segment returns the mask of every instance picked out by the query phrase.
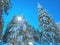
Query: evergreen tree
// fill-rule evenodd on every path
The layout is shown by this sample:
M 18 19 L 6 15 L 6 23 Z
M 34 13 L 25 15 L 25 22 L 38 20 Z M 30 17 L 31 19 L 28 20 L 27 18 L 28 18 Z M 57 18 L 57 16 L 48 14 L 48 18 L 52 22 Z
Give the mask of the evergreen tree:
M 60 41 L 58 34 L 58 29 L 54 21 L 51 16 L 47 13 L 47 11 L 43 9 L 41 5 L 38 3 L 38 18 L 39 24 L 42 28 L 41 35 L 42 33 L 40 42 L 44 42 L 48 43 L 52 42 L 50 43 L 59 43 Z
M 8 45 L 12 44 L 13 45 L 17 44 L 15 45 L 20 45 L 21 44 L 22 45 L 22 43 L 25 45 L 29 44 L 29 42 L 32 43 L 34 42 L 34 37 L 33 36 L 34 34 L 33 33 L 35 29 L 33 29 L 35 28 L 29 25 L 31 24 L 27 23 L 29 22 L 25 20 L 23 16 L 18 15 L 17 17 L 16 14 L 8 25 L 5 33 L 3 37 L 3 41 L 6 42 L 10 42 L 10 44 Z M 21 20 L 20 21 L 20 19 L 21 19 Z
M 10 0 L 0 0 L 0 40 L 2 37 L 2 32 L 4 23 L 2 15 L 3 15 L 3 11 L 4 12 L 8 15 L 8 13 L 7 12 L 10 7 Z

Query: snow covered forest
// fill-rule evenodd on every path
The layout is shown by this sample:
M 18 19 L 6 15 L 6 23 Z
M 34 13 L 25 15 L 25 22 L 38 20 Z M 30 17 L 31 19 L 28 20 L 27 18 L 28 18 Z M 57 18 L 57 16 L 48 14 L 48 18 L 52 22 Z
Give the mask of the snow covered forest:
M 8 24 L 5 32 L 3 36 L 2 33 L 2 32 L 4 24 L 4 18 L 3 20 L 2 15 L 5 13 L 8 17 L 9 13 L 7 11 L 11 8 L 10 1 L 11 0 L 0 0 L 0 42 L 4 44 L 2 45 L 60 45 L 60 25 L 59 27 L 60 23 L 56 23 L 55 21 L 43 7 L 38 3 L 37 7 L 38 9 L 38 20 L 39 24 L 37 29 L 34 28 L 36 27 L 31 26 L 27 20 L 25 19 L 23 15 L 19 14 L 14 15 L 12 19 Z

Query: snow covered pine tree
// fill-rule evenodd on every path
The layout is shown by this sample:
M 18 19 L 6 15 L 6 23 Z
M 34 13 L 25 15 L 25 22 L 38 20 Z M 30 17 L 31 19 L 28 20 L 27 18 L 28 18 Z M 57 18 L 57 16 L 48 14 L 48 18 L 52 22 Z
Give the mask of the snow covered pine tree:
M 25 20 L 23 16 L 19 15 L 15 15 L 14 17 L 13 15 L 13 19 L 11 21 L 8 25 L 5 33 L 3 37 L 3 42 L 4 42 L 8 45 L 12 44 L 13 45 L 27 45 L 31 43 L 33 45 L 34 41 L 33 35 L 34 29 L 35 31 L 34 27 L 30 26 L 30 24 Z M 10 42 L 10 43 L 9 44 L 9 42 Z
M 42 28 L 41 34 L 41 38 L 40 42 L 45 43 L 60 43 L 59 34 L 58 36 L 59 28 L 58 30 L 57 26 L 52 18 L 47 12 L 47 11 L 43 9 L 41 5 L 38 3 L 38 18 L 39 24 Z
M 8 15 L 8 14 L 7 10 L 8 11 L 10 7 L 10 0 L 0 0 L 0 38 L 2 41 L 2 34 L 4 23 L 3 16 L 2 18 L 3 12 L 6 12 L 4 13 Z

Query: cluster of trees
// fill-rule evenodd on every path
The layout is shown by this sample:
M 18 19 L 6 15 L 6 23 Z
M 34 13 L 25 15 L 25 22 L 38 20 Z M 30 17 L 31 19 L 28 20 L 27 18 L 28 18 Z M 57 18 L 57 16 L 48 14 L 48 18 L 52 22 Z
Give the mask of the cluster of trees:
M 54 19 L 52 19 L 52 17 L 48 14 L 46 10 L 45 11 L 39 3 L 38 4 L 38 16 L 39 28 L 41 28 L 43 29 L 39 32 L 40 29 L 37 29 L 37 30 L 32 26 L 30 25 L 26 19 L 22 16 L 21 15 L 17 15 L 13 16 L 13 17 L 11 21 L 7 26 L 5 33 L 2 38 L 2 32 L 2 31 L 4 23 L 3 20 L 2 16 L 5 11 L 6 15 L 8 15 L 8 12 L 7 12 L 10 7 L 10 0 L 0 0 L 0 39 L 1 37 L 3 41 L 4 42 L 8 45 L 12 45 L 10 44 L 14 45 L 34 45 L 35 42 L 39 42 L 39 44 L 42 43 L 60 43 L 60 36 L 59 36 L 60 34 L 59 30 L 57 26 L 54 21 Z M 8 42 L 9 44 L 7 44 Z
M 28 21 L 27 21 L 23 18 L 22 22 L 21 23 L 17 23 L 17 20 L 14 19 L 18 19 L 16 17 L 18 16 L 14 16 L 11 22 L 8 24 L 6 32 L 4 36 L 3 37 L 3 41 L 8 42 L 10 42 L 10 44 L 15 45 L 16 44 L 17 45 L 21 45 L 19 44 L 24 45 L 28 45 L 30 41 L 31 42 L 32 42 L 33 45 L 34 45 L 35 42 L 38 42 L 39 44 L 44 43 L 52 44 L 50 43 L 54 44 L 55 42 L 56 44 L 60 43 L 59 33 L 60 35 L 60 33 L 58 28 L 54 21 L 54 19 L 52 19 L 52 17 L 48 14 L 46 10 L 45 11 L 39 3 L 38 6 L 38 18 L 39 24 L 39 28 L 43 28 L 42 29 L 39 33 L 39 29 L 37 29 L 37 30 L 28 23 Z M 19 39 L 20 37 L 20 41 Z M 22 15 L 22 17 L 23 17 L 23 16 Z M 8 30 L 8 31 L 7 32 L 7 30 Z M 9 32 L 9 33 L 8 34 L 8 32 Z M 6 36 L 6 37 L 5 38 L 5 36 Z M 19 38 L 18 39 L 18 37 L 19 37 Z M 7 38 L 7 39 L 6 40 L 6 38 Z M 18 40 L 19 40 L 19 41 L 18 42 Z

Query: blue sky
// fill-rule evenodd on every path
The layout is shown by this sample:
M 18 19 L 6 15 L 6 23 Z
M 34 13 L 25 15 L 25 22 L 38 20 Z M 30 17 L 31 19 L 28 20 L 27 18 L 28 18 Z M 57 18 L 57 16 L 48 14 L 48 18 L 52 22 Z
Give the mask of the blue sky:
M 12 9 L 11 9 L 7 12 L 9 12 L 9 15 L 8 16 L 4 15 L 3 14 L 4 20 L 4 28 L 5 30 L 5 26 L 6 28 L 8 21 L 9 23 L 12 18 L 14 14 L 22 14 L 25 18 L 26 19 L 27 19 L 30 24 L 36 28 L 38 25 L 38 12 L 37 3 L 39 2 L 42 6 L 43 8 L 47 10 L 49 14 L 53 17 L 56 22 L 60 22 L 60 0 L 11 0 L 12 5 Z M 4 31 L 3 30 L 3 32 L 4 32 Z

